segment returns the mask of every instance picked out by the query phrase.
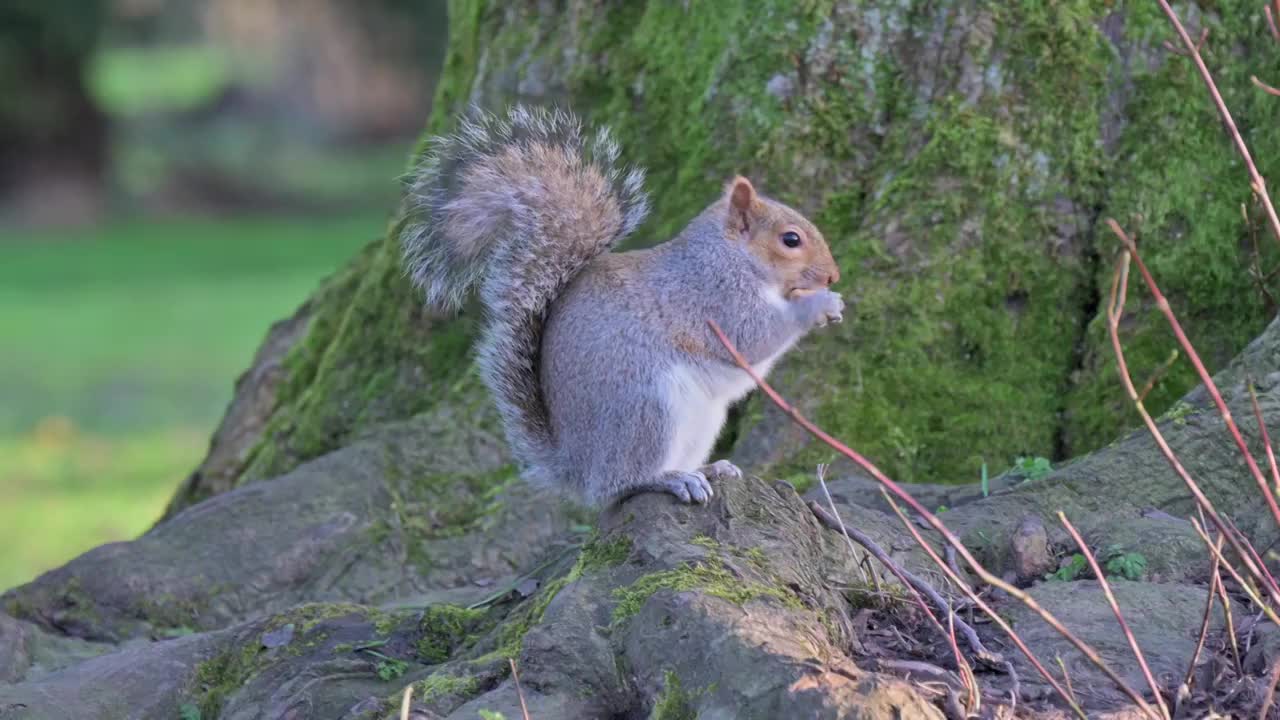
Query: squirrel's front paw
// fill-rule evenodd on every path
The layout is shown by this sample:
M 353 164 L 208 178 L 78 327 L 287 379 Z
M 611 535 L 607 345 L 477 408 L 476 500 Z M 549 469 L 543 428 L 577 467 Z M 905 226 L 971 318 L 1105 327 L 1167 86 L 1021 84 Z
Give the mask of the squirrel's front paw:
M 806 298 L 805 302 L 809 303 L 813 324 L 819 327 L 825 326 L 829 323 L 838 323 L 842 321 L 843 317 L 844 302 L 841 295 L 827 289 L 823 289 Z

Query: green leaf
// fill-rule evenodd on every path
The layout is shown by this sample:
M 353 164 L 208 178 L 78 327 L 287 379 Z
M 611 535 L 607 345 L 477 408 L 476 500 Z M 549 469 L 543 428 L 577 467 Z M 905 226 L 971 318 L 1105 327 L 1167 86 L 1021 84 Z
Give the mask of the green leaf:
M 1068 582 L 1076 579 L 1082 575 L 1088 568 L 1088 564 L 1086 558 L 1081 554 L 1077 553 L 1072 555 L 1068 562 L 1056 571 L 1046 576 L 1046 580 Z

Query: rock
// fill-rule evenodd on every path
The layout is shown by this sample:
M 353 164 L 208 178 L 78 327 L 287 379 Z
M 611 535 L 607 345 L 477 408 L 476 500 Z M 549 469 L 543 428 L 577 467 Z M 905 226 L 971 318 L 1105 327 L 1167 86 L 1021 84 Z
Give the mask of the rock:
M 1054 568 L 1054 558 L 1050 550 L 1048 534 L 1043 522 L 1038 515 L 1028 515 L 1022 520 L 1010 541 L 1010 549 L 1012 556 L 1012 569 L 1020 582 L 1029 582 L 1039 579 Z
M 1116 599 L 1153 673 L 1158 677 L 1181 678 L 1192 658 L 1205 605 L 1207 587 L 1161 583 L 1137 582 L 1108 578 Z M 1043 582 L 1028 590 L 1032 597 L 1099 653 L 1103 660 L 1140 694 L 1149 695 L 1148 686 L 1097 582 L 1090 579 L 1071 582 Z M 1099 710 L 1121 710 L 1131 704 L 1109 680 L 1060 635 L 1021 604 L 1010 599 L 999 610 L 1046 665 L 1051 665 L 1056 655 L 1061 657 L 1076 688 L 1089 687 L 1089 705 Z M 1024 685 L 1037 685 L 1044 682 L 1021 654 L 1011 650 L 1005 655 L 1014 661 Z M 1216 632 L 1224 626 L 1221 606 L 1216 604 L 1212 627 Z M 1246 617 L 1242 607 L 1233 609 L 1236 618 Z M 1008 645 L 1006 641 L 992 637 L 992 642 Z

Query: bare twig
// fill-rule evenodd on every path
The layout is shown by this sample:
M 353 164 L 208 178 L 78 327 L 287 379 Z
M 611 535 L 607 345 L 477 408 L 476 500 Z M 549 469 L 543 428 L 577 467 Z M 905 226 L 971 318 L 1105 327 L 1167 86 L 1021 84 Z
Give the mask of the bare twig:
M 964 660 L 959 648 L 956 636 L 955 623 L 960 620 L 951 607 L 946 610 L 949 623 L 947 637 L 950 648 L 957 663 L 967 695 L 964 707 L 967 708 L 967 713 L 961 713 L 959 717 L 964 718 L 971 714 L 976 715 L 980 714 L 981 708 L 981 694 L 978 682 L 970 664 Z
M 1212 554 L 1212 561 L 1209 590 L 1207 594 L 1204 614 L 1195 649 L 1189 663 L 1182 685 L 1189 690 L 1193 684 L 1195 668 L 1207 637 L 1216 595 L 1221 580 L 1218 555 Z M 1222 538 L 1218 539 L 1218 550 L 1221 551 Z
M 1156 704 L 1165 720 L 1171 720 L 1171 716 L 1163 698 L 1160 686 L 1156 681 L 1136 639 L 1127 623 L 1101 568 L 1085 540 L 1067 518 L 1064 512 L 1060 511 L 1056 514 L 1060 522 L 1066 529 L 1073 539 L 1086 559 L 1098 582 L 1109 604 L 1153 694 Z
M 822 524 L 844 535 L 848 541 L 859 543 L 904 584 L 917 590 L 925 596 L 941 611 L 955 617 L 956 625 L 964 636 L 968 645 L 979 659 L 993 667 L 1000 667 L 1004 662 L 1003 658 L 987 649 L 971 626 L 958 617 L 951 608 L 951 604 L 928 582 L 910 572 L 894 561 L 883 548 L 869 536 L 857 529 L 846 526 L 840 521 L 839 516 L 829 512 L 815 501 L 811 501 L 809 507 Z
M 1108 327 L 1119 376 L 1129 397 L 1164 457 L 1191 493 L 1202 512 L 1208 517 L 1241 557 L 1249 572 L 1256 577 L 1261 578 L 1261 572 L 1228 528 L 1211 502 L 1174 453 L 1139 397 L 1128 368 L 1126 357 L 1119 336 L 1119 327 L 1127 294 L 1130 260 L 1137 263 L 1145 278 L 1150 278 L 1136 251 L 1136 246 L 1112 218 L 1106 222 L 1126 247 L 1119 260 L 1113 279 L 1109 302 L 1107 307 Z M 1176 326 L 1175 333 L 1189 350 L 1188 356 L 1199 370 L 1204 368 L 1198 356 L 1182 334 L 1180 326 Z M 1158 301 L 1158 305 L 1172 318 L 1172 311 L 1152 278 L 1147 281 Z M 1220 395 L 1210 379 L 1205 388 L 1221 402 Z M 1280 589 L 1268 588 L 1274 599 L 1280 600 Z M 1274 506 L 1274 498 L 1268 497 L 1268 501 Z M 1247 455 L 1251 463 L 1253 455 Z M 1265 489 L 1265 479 L 1261 486 Z
M 1064 689 L 1034 655 L 1022 639 L 1012 628 L 1003 617 L 998 614 L 974 591 L 966 586 L 961 586 L 968 596 L 1010 639 L 1036 669 L 1072 709 L 1081 717 L 1086 717 L 1068 687 Z M 921 536 L 919 531 L 906 514 L 888 494 L 884 487 L 880 491 L 915 541 L 954 583 L 958 579 L 939 557 L 931 545 Z
M 1175 348 L 1171 352 L 1169 356 L 1151 375 L 1139 394 L 1139 400 L 1143 401 L 1163 375 L 1170 369 L 1179 356 L 1179 351 Z
M 516 664 L 514 658 L 508 658 L 510 665 L 522 712 L 523 720 L 530 720 L 530 717 L 520 682 Z
M 1276 96 L 1280 96 L 1280 90 L 1262 81 L 1255 76 L 1251 75 L 1250 78 L 1253 84 L 1269 94 Z
M 1202 525 L 1197 519 L 1191 518 L 1192 525 L 1210 551 L 1219 559 L 1221 567 L 1225 568 L 1232 577 L 1250 597 L 1251 601 L 1271 619 L 1273 623 L 1280 625 L 1280 617 L 1272 607 L 1261 598 L 1257 590 L 1226 560 L 1221 551 L 1217 549 Z M 1220 583 L 1219 588 L 1219 595 L 1229 615 L 1230 603 L 1224 588 Z M 1231 635 L 1233 646 L 1235 642 L 1233 624 L 1230 617 L 1227 617 L 1228 633 Z M 1236 660 L 1239 665 L 1238 649 L 1236 649 Z
M 1280 42 L 1280 30 L 1277 26 L 1274 15 L 1280 13 L 1280 3 L 1277 3 L 1277 10 L 1275 14 L 1270 5 L 1264 5 L 1264 14 L 1273 37 L 1276 41 Z
M 1200 46 L 1193 42 L 1179 18 L 1167 0 L 1157 0 L 1166 15 L 1174 27 L 1189 55 L 1195 64 L 1210 93 L 1216 109 L 1226 125 L 1237 150 L 1245 162 L 1249 175 L 1251 187 L 1263 205 L 1274 237 L 1280 243 L 1280 220 L 1268 194 L 1264 180 L 1259 172 L 1245 143 L 1200 53 Z
M 1265 450 L 1271 476 L 1276 493 L 1280 495 L 1280 472 L 1262 413 L 1258 401 L 1254 385 L 1251 381 L 1248 385 L 1252 405 Z
M 883 591 L 878 577 L 873 566 L 868 565 L 868 569 L 864 570 L 863 566 L 865 558 L 860 556 L 853 544 L 844 526 L 843 521 L 837 510 L 825 480 L 827 465 L 821 464 L 817 466 L 816 477 L 827 501 L 831 514 L 838 526 L 838 531 L 842 533 L 851 553 L 855 561 L 855 566 L 864 584 L 872 584 L 878 597 Z M 870 580 L 868 576 L 868 570 L 870 574 Z
M 405 689 L 402 698 L 400 713 L 400 720 L 408 720 L 411 706 L 411 701 L 413 693 L 413 687 L 411 683 Z
M 1264 273 L 1262 266 L 1261 250 L 1258 243 L 1256 227 L 1250 216 L 1246 203 L 1241 203 L 1242 216 L 1249 232 L 1251 247 L 1253 255 L 1253 266 L 1249 268 L 1250 274 L 1254 279 L 1258 290 L 1267 304 L 1270 313 L 1274 313 L 1277 306 L 1277 302 L 1268 285 L 1271 276 L 1276 270 L 1280 270 L 1280 265 L 1270 273 Z
M 1230 434 L 1262 492 L 1274 521 L 1280 528 L 1280 509 L 1274 496 L 1268 491 L 1266 482 L 1216 385 L 1183 330 L 1170 305 L 1150 273 L 1137 250 L 1136 245 L 1111 218 L 1107 223 L 1126 247 L 1161 312 L 1165 317 L 1180 345 L 1195 369 L 1201 381 L 1217 408 Z
M 857 553 L 852 543 L 855 539 L 894 574 L 911 595 L 935 628 L 948 642 L 970 701 L 970 708 L 976 710 L 979 694 L 976 679 L 969 664 L 956 644 L 953 624 L 949 633 L 924 601 L 921 592 L 929 595 L 931 601 L 950 619 L 955 618 L 954 609 L 931 585 L 915 576 L 893 561 L 887 553 L 868 536 L 856 529 L 851 531 L 843 522 L 832 501 L 830 514 L 817 501 L 812 501 L 809 506 L 814 515 L 827 527 L 840 533 L 848 544 L 852 555 L 857 560 Z M 990 655 L 972 629 L 962 623 L 967 631 L 966 637 L 971 647 L 981 660 Z M 824 473 L 824 468 L 820 468 L 818 475 L 820 481 Z M 877 595 L 881 592 L 877 583 Z
M 1074 702 L 1075 693 L 1068 670 L 1060 655 L 1055 655 L 1055 659 L 1063 674 L 1065 682 Z

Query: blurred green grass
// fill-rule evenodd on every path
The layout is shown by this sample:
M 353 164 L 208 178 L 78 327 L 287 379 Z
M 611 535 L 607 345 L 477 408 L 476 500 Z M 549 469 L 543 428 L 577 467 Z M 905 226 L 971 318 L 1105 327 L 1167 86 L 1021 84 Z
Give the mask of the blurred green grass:
M 134 537 L 154 521 L 174 487 L 197 464 L 231 394 L 234 379 L 244 370 L 271 322 L 289 315 L 324 276 L 335 270 L 363 244 L 383 233 L 385 217 L 369 212 L 339 217 L 208 219 L 112 222 L 91 230 L 5 232 L 0 239 L 0 487 L 0 589 L 23 582 L 97 544 Z

